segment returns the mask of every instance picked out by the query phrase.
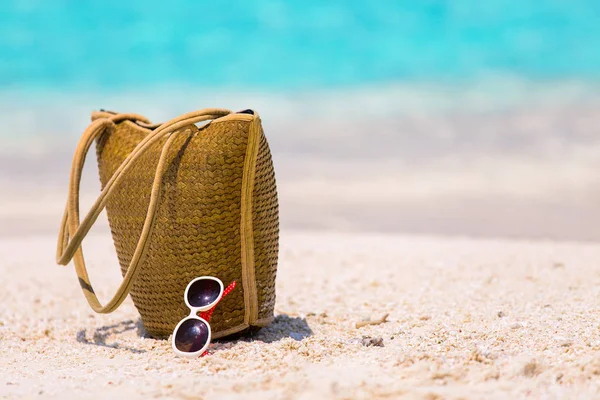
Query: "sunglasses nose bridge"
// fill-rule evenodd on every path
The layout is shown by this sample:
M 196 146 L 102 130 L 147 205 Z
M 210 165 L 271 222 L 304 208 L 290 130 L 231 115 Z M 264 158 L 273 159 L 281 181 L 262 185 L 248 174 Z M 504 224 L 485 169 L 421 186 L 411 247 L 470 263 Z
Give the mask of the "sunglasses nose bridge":
M 189 310 L 190 308 L 190 312 L 189 315 L 185 318 L 190 318 L 197 317 L 198 311 L 193 307 L 188 306 Z

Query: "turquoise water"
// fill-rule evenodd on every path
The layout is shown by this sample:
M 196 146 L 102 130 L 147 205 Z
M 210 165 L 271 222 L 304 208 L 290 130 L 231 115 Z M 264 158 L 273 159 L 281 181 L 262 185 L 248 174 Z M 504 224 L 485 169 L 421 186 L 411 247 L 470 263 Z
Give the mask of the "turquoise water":
M 600 0 L 563 1 L 559 0 L 475 0 L 269 1 L 245 1 L 213 2 L 174 0 L 104 0 L 100 1 L 4 0 L 0 3 L 0 89 L 24 88 L 100 88 L 108 90 L 146 86 L 193 85 L 215 87 L 255 87 L 273 89 L 335 87 L 394 81 L 453 82 L 497 75 L 549 80 L 558 79 L 599 79 L 600 73 Z

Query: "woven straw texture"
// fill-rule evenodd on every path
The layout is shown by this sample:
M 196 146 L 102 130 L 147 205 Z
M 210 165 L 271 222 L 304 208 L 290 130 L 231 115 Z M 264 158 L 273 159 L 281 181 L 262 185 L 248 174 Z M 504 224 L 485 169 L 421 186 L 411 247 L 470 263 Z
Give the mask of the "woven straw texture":
M 242 115 L 238 119 L 232 114 L 225 118 L 217 119 L 199 128 L 193 124 L 179 129 L 168 154 L 168 167 L 163 177 L 160 200 L 156 213 L 156 221 L 149 245 L 130 293 L 147 331 L 154 337 L 168 337 L 179 321 L 189 313 L 183 299 L 184 288 L 194 278 L 204 275 L 216 276 L 227 285 L 234 280 L 241 284 L 219 304 L 210 320 L 214 338 L 237 332 L 253 326 L 265 326 L 273 317 L 278 249 L 278 203 L 274 171 L 269 147 L 259 122 L 258 142 L 251 200 L 253 251 L 248 254 L 254 258 L 251 283 L 244 273 L 241 232 L 244 171 L 253 117 Z M 126 271 L 140 236 L 150 200 L 150 192 L 160 153 L 166 139 L 161 139 L 141 157 L 105 206 L 123 275 Z M 103 187 L 139 142 L 151 131 L 127 119 L 116 124 L 115 129 L 106 131 L 97 141 L 97 158 Z M 248 298 L 254 302 L 255 313 L 248 309 Z
M 273 165 L 270 150 L 265 136 L 261 129 L 259 149 L 257 158 L 256 173 L 253 200 L 254 251 L 256 275 L 262 277 L 257 283 L 258 307 L 258 319 L 269 319 L 272 315 L 275 303 L 275 292 L 268 282 L 274 282 L 276 277 L 278 254 L 278 246 L 279 228 L 277 192 Z

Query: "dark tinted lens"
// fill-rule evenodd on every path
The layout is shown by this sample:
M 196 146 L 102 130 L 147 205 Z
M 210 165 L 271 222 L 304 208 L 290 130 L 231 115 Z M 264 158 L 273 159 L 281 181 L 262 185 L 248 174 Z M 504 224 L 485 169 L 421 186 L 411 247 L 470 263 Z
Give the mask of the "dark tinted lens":
M 181 324 L 175 335 L 175 344 L 177 349 L 183 352 L 187 352 L 192 353 L 201 350 L 208 341 L 209 329 L 206 323 L 200 320 L 194 319 L 188 319 Z
M 220 294 L 221 288 L 218 282 L 212 279 L 200 279 L 192 284 L 188 291 L 188 302 L 193 307 L 204 307 L 209 305 L 216 301 Z

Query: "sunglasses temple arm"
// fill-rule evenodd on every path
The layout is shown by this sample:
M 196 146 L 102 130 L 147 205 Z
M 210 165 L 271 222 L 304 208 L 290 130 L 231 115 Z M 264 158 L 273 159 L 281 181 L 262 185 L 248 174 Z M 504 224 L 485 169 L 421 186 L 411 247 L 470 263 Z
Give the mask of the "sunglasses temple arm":
M 218 303 L 214 305 L 211 309 L 200 313 L 199 316 L 207 321 L 210 321 L 210 319 L 215 309 L 220 301 L 226 296 L 234 289 L 236 285 L 236 281 L 233 281 L 224 291 L 222 296 Z
M 228 287 L 224 289 L 224 292 L 222 298 L 226 296 L 232 291 L 233 291 L 236 286 L 236 281 L 232 281 L 232 282 Z
M 208 322 L 210 319 L 218 303 L 217 303 L 209 310 L 202 312 L 199 313 L 199 316 Z M 233 281 L 224 291 L 222 296 L 219 302 L 226 296 L 234 289 L 236 285 L 236 281 Z M 202 357 L 206 356 L 209 354 L 207 349 L 201 356 Z

